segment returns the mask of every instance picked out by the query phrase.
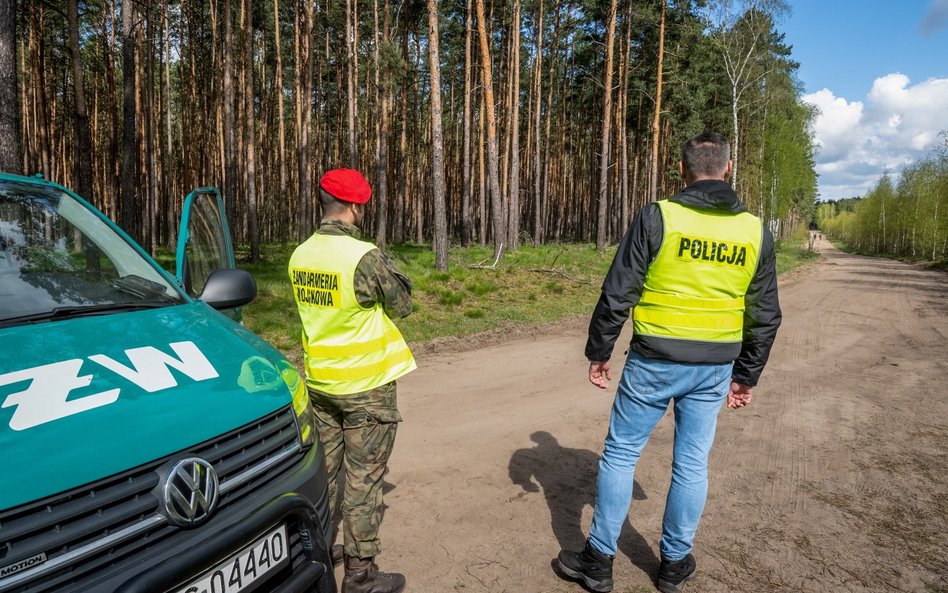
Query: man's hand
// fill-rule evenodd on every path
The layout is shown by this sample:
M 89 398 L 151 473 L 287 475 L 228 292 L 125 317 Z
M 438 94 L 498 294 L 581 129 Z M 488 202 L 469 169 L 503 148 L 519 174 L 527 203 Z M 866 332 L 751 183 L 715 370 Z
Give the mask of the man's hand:
M 589 381 L 594 385 L 602 389 L 609 389 L 609 380 L 611 380 L 610 362 L 608 360 L 600 362 L 591 361 L 589 369 Z
M 731 382 L 729 391 L 727 395 L 727 407 L 731 409 L 741 408 L 749 404 L 752 399 L 752 387 L 750 386 L 735 382 Z

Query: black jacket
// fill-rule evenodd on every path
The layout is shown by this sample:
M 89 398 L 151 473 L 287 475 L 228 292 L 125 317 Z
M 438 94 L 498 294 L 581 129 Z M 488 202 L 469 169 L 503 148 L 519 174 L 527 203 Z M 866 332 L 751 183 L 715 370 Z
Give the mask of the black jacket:
M 734 361 L 733 380 L 751 386 L 756 385 L 767 360 L 782 318 L 777 289 L 774 242 L 771 233 L 765 227 L 757 267 L 746 297 L 742 344 L 725 344 L 687 340 L 675 340 L 633 335 L 631 349 L 644 356 L 688 363 L 722 363 Z M 642 208 L 636 216 L 620 245 L 602 287 L 602 292 L 591 319 L 585 354 L 590 361 L 605 361 L 610 358 L 623 324 L 641 296 L 647 269 L 658 253 L 663 241 L 664 228 L 660 208 L 653 203 Z M 737 213 L 747 210 L 727 182 L 716 180 L 702 180 L 691 185 L 669 200 L 692 208 L 722 210 Z

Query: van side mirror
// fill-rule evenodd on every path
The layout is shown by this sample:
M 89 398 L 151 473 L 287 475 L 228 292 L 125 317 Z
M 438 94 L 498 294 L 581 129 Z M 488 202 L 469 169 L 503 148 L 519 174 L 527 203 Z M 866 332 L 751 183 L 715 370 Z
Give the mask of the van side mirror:
M 214 308 L 220 310 L 243 306 L 253 301 L 257 294 L 257 288 L 253 276 L 245 270 L 224 268 L 215 270 L 208 278 L 205 284 L 204 289 L 198 298 Z

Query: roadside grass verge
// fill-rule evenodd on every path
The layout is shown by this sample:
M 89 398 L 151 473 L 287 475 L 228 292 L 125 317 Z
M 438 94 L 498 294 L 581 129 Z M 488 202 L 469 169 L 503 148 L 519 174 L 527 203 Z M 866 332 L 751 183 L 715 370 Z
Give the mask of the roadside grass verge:
M 615 253 L 615 245 L 600 254 L 592 244 L 549 244 L 537 247 L 525 246 L 507 254 L 492 269 L 493 253 L 491 246 L 453 247 L 449 252 L 449 272 L 435 270 L 433 253 L 428 245 L 406 244 L 388 246 L 387 251 L 398 267 L 413 280 L 413 314 L 396 322 L 408 342 L 422 342 L 447 336 L 465 336 L 510 325 L 532 325 L 554 322 L 572 315 L 590 315 L 598 299 L 602 281 Z M 248 249 L 238 250 L 238 265 L 252 273 L 256 280 L 259 294 L 253 304 L 243 309 L 243 320 L 247 327 L 268 341 L 293 359 L 298 357 L 301 327 L 289 284 L 287 265 L 295 245 L 271 244 L 261 246 L 261 263 L 251 264 L 247 261 Z M 815 260 L 818 254 L 807 250 L 803 241 L 777 244 L 778 273 L 782 273 Z M 163 250 L 155 257 L 165 269 L 174 270 L 173 252 Z
M 840 239 L 832 237 L 828 237 L 835 247 L 840 250 L 848 253 L 870 257 L 878 257 L 897 260 L 907 263 L 915 264 L 919 264 L 931 269 L 944 271 L 948 271 L 948 260 L 932 260 L 923 256 L 917 257 L 893 254 L 889 253 L 881 254 L 858 248 L 847 243 Z
M 808 244 L 804 241 L 790 241 L 788 242 L 776 241 L 776 264 L 778 275 L 789 271 L 815 261 L 819 258 L 819 253 L 809 248 Z

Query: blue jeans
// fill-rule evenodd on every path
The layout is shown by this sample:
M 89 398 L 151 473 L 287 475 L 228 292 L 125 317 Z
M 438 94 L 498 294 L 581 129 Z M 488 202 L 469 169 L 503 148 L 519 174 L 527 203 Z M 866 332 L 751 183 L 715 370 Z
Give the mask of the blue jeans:
M 687 364 L 648 358 L 630 351 L 619 385 L 611 415 L 610 425 L 599 467 L 596 502 L 590 536 L 592 545 L 603 553 L 614 556 L 621 527 L 627 516 L 632 496 L 635 465 L 655 426 L 665 413 L 670 402 L 674 399 L 675 433 L 671 483 L 666 502 L 660 551 L 664 559 L 674 561 L 684 558 L 692 549 L 693 541 L 706 500 L 708 480 L 707 463 L 715 432 L 718 412 L 726 398 L 731 378 L 732 364 Z

